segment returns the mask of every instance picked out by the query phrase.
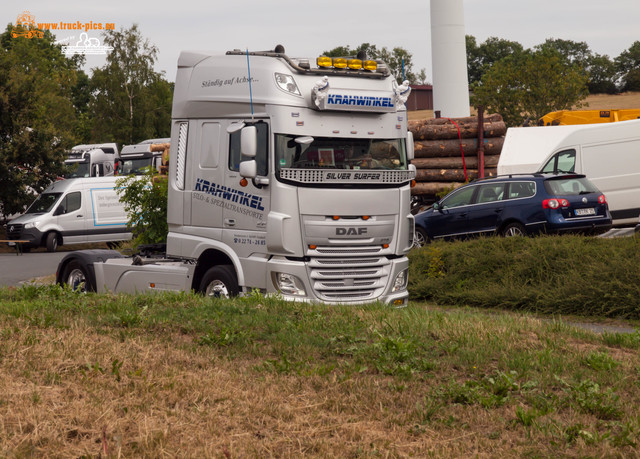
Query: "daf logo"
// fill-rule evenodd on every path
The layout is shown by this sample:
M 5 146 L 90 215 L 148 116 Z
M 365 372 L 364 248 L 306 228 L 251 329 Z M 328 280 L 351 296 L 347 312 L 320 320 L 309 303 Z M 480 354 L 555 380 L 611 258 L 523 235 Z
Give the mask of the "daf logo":
M 357 227 L 359 228 L 351 227 L 347 227 L 343 228 L 336 228 L 336 235 L 341 235 L 352 236 L 363 235 L 367 234 L 367 228 L 365 227 Z
M 583 197 L 582 200 L 582 202 L 586 204 L 588 201 L 586 197 Z

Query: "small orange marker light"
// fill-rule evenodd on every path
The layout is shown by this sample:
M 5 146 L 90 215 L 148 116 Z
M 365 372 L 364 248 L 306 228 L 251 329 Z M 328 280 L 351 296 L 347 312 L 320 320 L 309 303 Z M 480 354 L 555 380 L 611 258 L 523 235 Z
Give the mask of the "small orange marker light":
M 413 188 L 415 187 L 417 183 L 416 180 L 412 180 L 411 183 L 410 187 Z
M 389 248 L 389 244 L 384 244 L 381 246 L 385 249 Z
M 370 219 L 370 216 L 362 216 L 362 219 L 365 220 L 365 221 Z
M 246 178 L 242 178 L 239 183 L 241 185 L 239 186 L 246 187 L 248 184 L 248 182 Z
M 338 220 L 341 218 L 338 216 L 333 216 L 332 219 L 334 220 Z
M 309 244 L 309 249 L 314 250 L 317 248 L 317 245 L 312 245 L 314 244 L 310 245 Z
M 150 288 L 155 288 L 155 283 L 150 283 L 149 286 L 150 284 Z

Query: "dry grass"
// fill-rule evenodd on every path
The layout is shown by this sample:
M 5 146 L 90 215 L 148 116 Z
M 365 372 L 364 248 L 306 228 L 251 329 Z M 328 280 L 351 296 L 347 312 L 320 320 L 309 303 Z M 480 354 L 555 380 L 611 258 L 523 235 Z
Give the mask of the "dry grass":
M 245 347 L 202 345 L 202 331 L 193 331 L 187 322 L 159 321 L 165 312 L 148 310 L 148 326 L 109 326 L 109 312 L 101 312 L 103 323 L 96 323 L 78 311 L 59 322 L 60 311 L 49 320 L 46 312 L 26 311 L 17 319 L 9 306 L 0 323 L 0 457 L 414 457 L 631 456 L 637 450 L 599 437 L 605 432 L 618 436 L 623 427 L 578 408 L 564 386 L 552 378 L 556 371 L 572 385 L 575 377 L 588 377 L 583 368 L 574 369 L 575 362 L 593 355 L 611 355 L 624 384 L 614 384 L 615 390 L 626 403 L 623 420 L 629 419 L 633 429 L 640 428 L 633 418 L 637 401 L 637 353 L 605 345 L 590 334 L 578 334 L 526 317 L 431 312 L 416 304 L 408 311 L 395 313 L 381 309 L 347 309 L 339 313 L 346 328 L 335 330 L 335 346 L 345 342 L 335 361 L 333 350 L 325 347 L 295 356 L 294 349 L 306 349 L 308 342 L 288 350 L 293 369 L 265 365 L 282 344 L 257 337 Z M 431 343 L 422 357 L 433 363 L 407 376 L 376 370 L 375 365 L 389 360 L 360 363 L 353 357 L 368 349 L 385 349 L 360 340 L 360 331 L 350 336 L 350 324 L 359 324 L 390 345 L 410 342 L 393 337 L 409 324 L 406 317 L 420 319 L 421 340 Z M 305 335 L 321 335 L 325 330 L 303 324 L 331 322 L 333 312 L 296 306 L 280 306 L 281 320 L 273 322 L 274 333 L 300 328 Z M 129 302 L 126 298 L 88 296 L 87 307 L 94 308 L 100 302 Z M 202 301 L 184 299 L 173 307 L 190 309 Z M 537 369 L 536 359 L 549 359 L 548 369 Z M 228 325 L 234 315 L 252 313 L 241 308 L 223 320 Z M 218 313 L 201 316 L 204 324 L 212 322 Z M 265 312 L 261 303 L 249 310 Z M 510 376 L 510 368 L 518 368 L 518 376 Z M 632 433 L 629 441 L 638 441 L 637 433 Z M 531 366 L 510 361 L 522 360 Z

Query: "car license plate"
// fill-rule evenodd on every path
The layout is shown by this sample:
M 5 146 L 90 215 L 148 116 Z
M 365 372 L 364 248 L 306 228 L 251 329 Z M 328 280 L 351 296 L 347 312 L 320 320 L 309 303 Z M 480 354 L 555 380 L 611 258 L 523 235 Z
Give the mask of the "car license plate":
M 594 208 L 585 208 L 581 209 L 575 209 L 575 215 L 578 216 L 584 216 L 595 215 L 596 213 Z

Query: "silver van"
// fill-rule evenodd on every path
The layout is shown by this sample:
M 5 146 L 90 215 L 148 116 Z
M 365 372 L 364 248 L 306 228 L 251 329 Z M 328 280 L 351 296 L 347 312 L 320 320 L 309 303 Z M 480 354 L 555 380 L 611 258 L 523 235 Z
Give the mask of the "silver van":
M 76 244 L 96 242 L 112 242 L 130 240 L 133 234 L 127 229 L 127 216 L 116 192 L 116 181 L 119 177 L 112 176 L 108 177 L 78 178 L 57 181 L 50 185 L 29 207 L 23 215 L 7 223 L 7 239 L 12 240 L 24 240 L 23 249 L 28 249 L 43 246 L 50 252 L 54 252 L 59 245 Z

